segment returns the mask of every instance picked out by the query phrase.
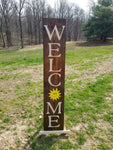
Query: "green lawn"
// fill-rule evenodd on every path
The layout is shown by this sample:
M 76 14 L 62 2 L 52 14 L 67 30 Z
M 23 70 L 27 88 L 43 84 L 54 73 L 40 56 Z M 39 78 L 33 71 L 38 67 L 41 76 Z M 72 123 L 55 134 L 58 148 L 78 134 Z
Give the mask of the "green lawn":
M 3 51 L 0 52 L 0 133 L 2 138 L 0 138 L 1 142 L 0 143 L 1 150 L 8 149 L 15 150 L 22 149 L 22 150 L 31 148 L 33 150 L 57 150 L 61 149 L 76 150 L 81 148 L 83 150 L 92 150 L 96 149 L 105 150 L 111 150 L 113 147 L 113 46 L 85 47 L 76 47 L 74 43 L 68 43 L 66 53 L 66 69 L 65 92 L 65 124 L 66 128 L 72 131 L 67 135 L 56 135 L 40 136 L 39 134 L 40 130 L 43 130 L 43 118 L 42 120 L 43 112 L 43 73 L 42 69 L 43 59 L 43 53 L 42 49 L 34 49 L 22 51 L 23 50 L 7 52 Z

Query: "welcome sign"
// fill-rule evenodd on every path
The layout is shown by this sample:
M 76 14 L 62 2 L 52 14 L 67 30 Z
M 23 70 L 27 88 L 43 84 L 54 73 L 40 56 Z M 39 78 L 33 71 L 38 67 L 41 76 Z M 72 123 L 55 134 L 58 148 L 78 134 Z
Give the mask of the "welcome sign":
M 66 32 L 66 20 L 64 19 L 43 19 L 43 39 L 44 59 L 44 131 L 59 131 L 64 130 L 64 92 L 65 74 L 65 52 Z

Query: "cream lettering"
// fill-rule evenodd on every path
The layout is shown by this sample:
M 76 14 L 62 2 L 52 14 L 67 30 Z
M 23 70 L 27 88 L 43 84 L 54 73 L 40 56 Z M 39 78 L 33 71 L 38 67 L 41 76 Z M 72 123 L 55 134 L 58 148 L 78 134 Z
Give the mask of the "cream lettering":
M 60 40 L 62 36 L 63 32 L 65 28 L 65 26 L 62 26 L 62 30 L 60 34 L 58 31 L 58 29 L 56 25 L 55 26 L 51 34 L 48 28 L 48 25 L 44 25 L 45 28 L 49 38 L 49 40 L 51 40 L 54 34 L 55 31 L 58 39 L 59 40 Z
M 59 52 L 59 48 L 55 49 L 52 49 L 53 44 L 55 46 L 56 45 L 60 47 L 60 44 L 58 43 L 48 43 L 49 47 L 49 56 L 47 57 L 61 57 L 61 54 L 57 55 L 53 56 L 55 55 L 52 55 L 52 51 L 56 51 Z
M 61 114 L 61 106 L 62 102 L 59 102 L 54 110 L 50 102 L 47 102 L 47 113 L 45 114 L 50 114 L 49 108 L 51 108 L 53 114 L 55 114 L 55 113 L 57 110 L 58 108 L 58 114 Z
M 48 60 L 50 60 L 50 67 L 49 72 L 61 72 L 61 69 L 57 70 L 53 70 L 53 59 L 52 58 Z
M 57 115 L 51 115 L 53 116 L 48 116 L 49 120 L 49 126 L 47 127 L 51 128 L 56 127 L 56 128 L 60 127 L 60 124 L 59 124 L 55 126 L 55 124 L 53 127 L 52 123 L 58 123 L 59 116 Z M 57 119 L 52 119 L 55 118 Z
M 54 87 L 57 87 L 61 85 L 61 82 L 60 82 L 57 84 L 55 86 L 54 82 L 53 84 L 51 80 L 53 76 L 57 75 L 57 76 L 61 77 L 61 74 L 57 73 L 54 73 L 50 75 L 48 79 L 49 84 Z

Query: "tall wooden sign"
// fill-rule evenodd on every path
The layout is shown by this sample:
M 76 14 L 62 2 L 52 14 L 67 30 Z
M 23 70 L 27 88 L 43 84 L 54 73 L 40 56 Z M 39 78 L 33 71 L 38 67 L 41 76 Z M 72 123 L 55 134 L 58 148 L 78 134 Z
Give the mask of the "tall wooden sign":
M 53 131 L 52 133 L 55 131 L 59 131 L 64 130 L 64 93 L 65 73 L 65 52 L 66 32 L 66 20 L 64 19 L 43 19 L 43 39 L 44 67 L 44 131 Z

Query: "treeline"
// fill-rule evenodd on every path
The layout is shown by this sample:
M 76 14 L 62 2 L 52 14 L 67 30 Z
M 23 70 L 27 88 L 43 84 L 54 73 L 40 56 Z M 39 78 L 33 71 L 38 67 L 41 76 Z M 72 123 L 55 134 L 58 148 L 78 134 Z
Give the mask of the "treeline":
M 82 26 L 85 21 L 85 15 L 84 10 L 75 4 L 69 3 L 65 0 L 56 0 L 55 7 L 53 8 L 44 0 L 16 0 L 0 0 L 0 46 L 5 47 L 15 46 L 18 48 L 22 47 L 23 49 L 24 45 L 40 44 L 43 42 L 42 39 L 42 19 L 45 18 L 65 18 L 67 23 L 67 41 L 75 40 L 73 41 L 75 41 L 83 39 L 84 37 L 82 30 Z
M 91 8 L 91 14 L 88 19 L 88 20 L 84 25 L 83 30 L 85 31 L 85 35 L 88 41 L 89 40 L 97 40 L 105 42 L 110 39 L 111 40 L 113 40 L 113 0 L 98 0 L 97 3 L 93 3 L 92 7 Z

